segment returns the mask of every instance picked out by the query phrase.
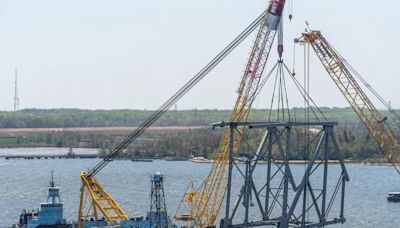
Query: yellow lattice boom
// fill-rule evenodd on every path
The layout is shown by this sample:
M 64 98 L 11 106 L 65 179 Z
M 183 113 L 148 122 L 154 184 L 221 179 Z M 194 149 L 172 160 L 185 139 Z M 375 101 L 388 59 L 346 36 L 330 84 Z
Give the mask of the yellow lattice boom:
M 378 145 L 381 151 L 393 165 L 400 175 L 400 155 L 399 157 L 400 146 L 397 139 L 398 139 L 394 132 L 386 122 L 387 117 L 383 117 L 367 96 L 353 76 L 351 72 L 346 65 L 343 58 L 340 55 L 329 43 L 322 35 L 320 31 L 309 31 L 311 32 L 304 33 L 301 38 L 296 40 L 297 42 L 310 44 L 328 73 L 334 82 L 351 106 L 367 129 Z
M 79 211 L 78 216 L 79 226 L 82 227 L 82 221 L 89 219 L 98 219 L 102 215 L 106 221 L 113 225 L 118 226 L 120 221 L 128 219 L 126 215 L 110 194 L 108 194 L 94 177 L 106 166 L 129 146 L 133 142 L 137 139 L 151 126 L 211 71 L 245 39 L 261 24 L 272 26 L 276 30 L 283 7 L 279 7 L 286 1 L 282 0 L 271 0 L 269 11 L 271 14 L 263 13 L 258 17 L 204 67 L 188 81 L 147 118 L 132 132 L 119 143 L 104 157 L 95 164 L 89 171 L 81 173 L 82 184 Z M 239 89 L 241 95 L 233 119 L 246 119 L 258 87 L 258 83 L 263 70 L 264 65 L 269 52 L 262 51 L 271 49 L 269 45 L 275 33 L 265 29 L 259 31 L 259 37 L 264 39 L 256 38 L 260 41 L 253 51 L 252 61 L 246 69 L 246 80 L 243 80 Z M 199 194 L 194 191 L 187 193 L 182 201 L 190 203 L 195 202 L 202 205 L 209 202 L 217 202 L 212 205 L 220 206 L 219 200 L 224 195 L 214 189 L 225 189 L 220 181 L 223 177 L 221 170 L 225 170 L 224 162 L 216 162 L 223 165 L 216 168 L 220 171 L 213 172 L 212 178 L 205 182 L 202 198 L 198 198 Z M 207 215 L 214 214 L 215 206 L 212 211 L 194 210 L 197 214 Z M 217 186 L 213 183 L 221 183 L 215 188 L 210 186 L 209 182 L 213 186 Z M 224 161 L 222 152 L 222 156 L 216 160 Z M 217 194 L 208 194 L 208 192 L 212 192 Z M 192 207 L 179 207 L 182 208 L 194 208 Z M 221 148 L 225 148 L 222 144 Z
M 226 192 L 227 184 L 227 175 L 226 170 L 229 159 L 229 130 L 226 130 L 223 135 L 210 172 L 197 191 L 191 190 L 185 193 L 176 213 L 174 218 L 178 220 L 183 220 L 187 222 L 186 226 L 204 227 L 215 226 L 216 220 Z M 270 1 L 265 14 L 265 18 L 260 26 L 255 42 L 239 86 L 237 99 L 230 118 L 231 122 L 247 121 L 254 100 L 260 88 L 260 83 L 280 21 L 285 2 L 281 0 Z M 233 152 L 237 155 L 240 146 L 244 128 L 239 128 L 235 131 Z M 186 200 L 188 195 L 191 196 L 190 200 Z
M 118 225 L 121 220 L 128 220 L 128 217 L 111 195 L 105 191 L 99 182 L 93 177 L 89 177 L 86 172 L 81 172 L 80 176 L 82 184 L 80 194 L 80 205 L 78 213 L 78 219 L 79 217 L 78 226 L 80 228 L 82 228 L 82 219 L 91 219 L 93 218 L 97 220 L 99 219 L 99 214 L 103 216 L 112 225 Z M 85 203 L 86 199 L 90 201 L 89 205 L 87 205 L 89 208 L 85 210 Z

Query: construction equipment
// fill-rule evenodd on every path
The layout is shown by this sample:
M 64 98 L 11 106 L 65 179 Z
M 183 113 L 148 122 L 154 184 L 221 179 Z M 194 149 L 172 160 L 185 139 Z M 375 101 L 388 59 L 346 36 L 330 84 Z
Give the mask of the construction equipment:
M 189 226 L 202 227 L 214 226 L 222 203 L 226 192 L 227 181 L 226 168 L 229 161 L 229 130 L 226 130 L 221 141 L 210 172 L 197 191 L 193 191 L 193 187 L 188 187 L 187 190 L 181 200 L 180 204 L 174 217 L 177 220 L 185 221 Z M 265 18 L 260 27 L 255 41 L 247 64 L 238 89 L 238 96 L 230 118 L 230 122 L 238 122 L 247 120 L 254 100 L 261 86 L 261 81 L 274 39 L 280 26 L 282 13 L 285 5 L 285 0 L 272 0 L 267 7 Z M 234 150 L 236 155 L 241 143 L 241 136 L 244 131 L 244 127 L 239 127 L 235 134 L 235 146 Z M 278 52 L 281 54 L 283 50 L 283 46 L 278 45 Z M 193 185 L 192 181 L 189 185 Z
M 295 40 L 296 43 L 310 44 L 328 73 L 331 77 L 336 85 L 347 100 L 378 145 L 381 152 L 384 154 L 400 175 L 400 155 L 399 157 L 400 146 L 398 142 L 398 138 L 387 122 L 387 117 L 385 117 L 380 113 L 367 96 L 353 76 L 352 73 L 357 76 L 372 93 L 388 108 L 390 113 L 399 121 L 400 117 L 379 95 L 354 69 L 340 54 L 337 50 L 335 50 L 323 36 L 320 31 L 309 31 L 303 34 L 300 38 Z
M 110 162 L 117 156 L 142 134 L 156 121 L 166 112 L 181 98 L 202 79 L 216 66 L 262 23 L 264 24 L 266 12 L 264 12 L 259 16 L 241 33 L 226 47 L 199 72 L 192 78 L 147 119 L 140 125 L 127 137 L 119 144 L 111 150 L 112 151 L 96 164 L 87 172 L 81 172 L 80 176 L 82 183 L 80 191 L 80 202 L 78 214 L 78 225 L 81 228 L 83 220 L 98 220 L 101 216 L 112 225 L 118 225 L 120 221 L 129 219 L 128 217 L 111 195 L 108 193 L 94 177 L 97 174 Z M 272 23 L 274 23 L 274 17 L 269 17 Z M 248 70 L 250 71 L 258 68 L 249 67 Z M 274 12 L 278 12 L 276 8 Z

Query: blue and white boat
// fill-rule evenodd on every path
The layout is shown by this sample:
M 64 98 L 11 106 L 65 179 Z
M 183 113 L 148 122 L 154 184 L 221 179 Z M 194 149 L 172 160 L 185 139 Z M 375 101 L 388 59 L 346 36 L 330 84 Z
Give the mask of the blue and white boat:
M 48 188 L 48 195 L 46 203 L 40 203 L 40 209 L 29 211 L 23 210 L 20 216 L 18 227 L 23 228 L 73 228 L 78 227 L 77 222 L 67 222 L 63 214 L 63 203 L 60 197 L 60 187 L 55 185 L 53 178 L 53 172 L 52 172 L 50 184 Z M 144 218 L 143 216 L 127 219 L 129 220 L 120 221 L 119 228 L 157 228 L 162 227 L 177 228 L 177 226 L 173 224 L 170 218 L 167 214 L 163 186 L 163 175 L 158 172 L 151 176 L 152 189 L 151 190 L 151 208 Z M 82 221 L 83 228 L 104 228 L 115 227 L 105 220 L 103 219 L 97 220 L 92 219 L 88 220 Z
M 60 187 L 55 185 L 53 177 L 53 172 L 52 172 L 50 184 L 48 188 L 48 195 L 46 203 L 40 203 L 40 209 L 31 211 L 23 210 L 20 216 L 19 227 L 33 228 L 52 227 L 57 228 L 61 228 L 72 227 L 72 225 L 67 223 L 63 216 L 63 203 L 60 197 Z

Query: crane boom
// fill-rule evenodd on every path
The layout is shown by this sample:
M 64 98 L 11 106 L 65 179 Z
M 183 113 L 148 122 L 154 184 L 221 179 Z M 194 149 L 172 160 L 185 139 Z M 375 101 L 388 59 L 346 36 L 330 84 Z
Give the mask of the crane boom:
M 230 133 L 227 129 L 223 135 L 210 172 L 197 191 L 193 193 L 193 188 L 186 188 L 190 191 L 185 192 L 174 218 L 180 220 L 189 221 L 193 227 L 205 227 L 214 226 L 226 192 L 227 183 L 226 174 L 226 169 L 229 159 L 229 151 Z M 281 21 L 282 12 L 285 4 L 285 0 L 274 0 L 269 3 L 264 20 L 260 27 L 255 41 L 247 64 L 238 89 L 238 96 L 230 118 L 230 122 L 238 122 L 247 120 L 254 100 L 260 88 L 260 83 L 270 52 L 274 39 Z M 237 153 L 241 143 L 241 136 L 244 132 L 244 128 L 239 128 L 235 133 L 234 152 Z M 190 185 L 194 184 L 191 181 Z
M 107 155 L 97 163 L 87 172 L 81 172 L 80 176 L 82 183 L 80 194 L 80 204 L 78 214 L 78 219 L 79 227 L 82 227 L 82 221 L 86 219 L 99 219 L 100 212 L 108 222 L 109 221 L 113 225 L 117 225 L 119 220 L 128 220 L 127 216 L 110 194 L 106 192 L 100 184 L 94 177 L 99 172 L 111 161 L 117 156 L 142 134 L 169 109 L 192 88 L 202 79 L 229 54 L 250 34 L 261 24 L 265 17 L 265 12 L 264 12 L 259 16 L 240 34 L 199 72 L 192 78 L 147 119 L 127 137 L 119 144 Z M 84 211 L 85 203 L 87 199 L 91 200 L 88 211 Z
M 295 40 L 295 42 L 306 43 L 310 44 L 328 73 L 331 77 L 336 85 L 349 103 L 369 132 L 377 143 L 380 150 L 384 154 L 394 167 L 400 175 L 400 155 L 399 157 L 400 146 L 398 142 L 397 137 L 392 129 L 386 122 L 387 117 L 383 117 L 367 96 L 353 76 L 345 61 L 341 56 L 329 43 L 322 35 L 320 31 L 311 31 L 303 34 L 301 38 Z

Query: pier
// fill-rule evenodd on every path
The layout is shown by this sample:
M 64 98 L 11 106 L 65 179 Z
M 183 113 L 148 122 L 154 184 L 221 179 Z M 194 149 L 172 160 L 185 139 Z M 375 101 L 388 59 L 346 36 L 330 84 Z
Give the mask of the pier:
M 101 157 L 97 154 L 79 154 L 81 155 L 76 154 L 72 155 L 66 154 L 64 155 L 10 155 L 0 156 L 0 158 L 5 158 L 6 160 L 11 159 L 83 159 L 97 158 Z

